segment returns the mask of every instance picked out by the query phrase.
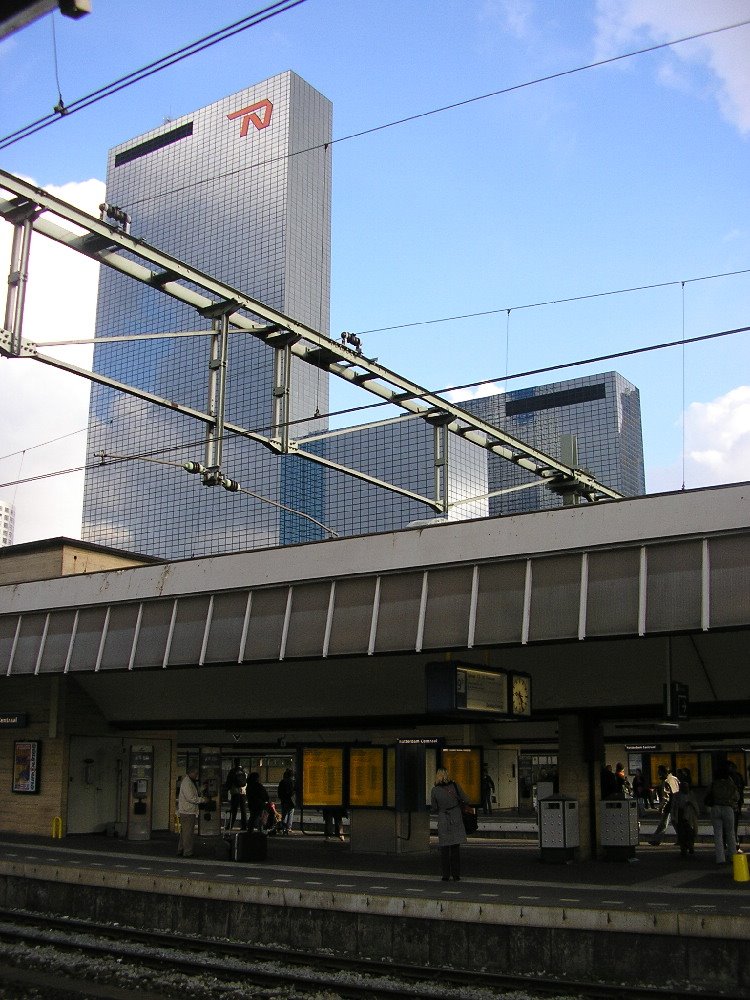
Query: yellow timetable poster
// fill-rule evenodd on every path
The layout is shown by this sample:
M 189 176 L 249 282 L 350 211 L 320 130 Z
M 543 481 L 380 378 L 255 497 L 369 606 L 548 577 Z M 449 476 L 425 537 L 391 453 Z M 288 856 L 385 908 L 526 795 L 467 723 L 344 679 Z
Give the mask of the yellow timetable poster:
M 343 806 L 343 748 L 304 748 L 302 755 L 303 806 Z
M 349 802 L 350 806 L 369 807 L 381 807 L 384 803 L 384 753 L 382 747 L 369 747 L 365 748 L 352 748 L 349 753 Z
M 480 772 L 481 752 L 479 748 L 443 748 L 442 753 L 442 759 L 443 765 L 448 771 L 452 779 L 460 785 L 471 802 L 476 803 L 481 802 L 481 776 Z

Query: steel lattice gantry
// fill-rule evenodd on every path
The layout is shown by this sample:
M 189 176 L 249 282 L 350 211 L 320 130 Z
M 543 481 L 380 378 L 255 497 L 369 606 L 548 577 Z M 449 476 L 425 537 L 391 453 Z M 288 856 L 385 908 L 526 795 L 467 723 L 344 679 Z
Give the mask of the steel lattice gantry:
M 0 354 L 8 358 L 28 358 L 64 370 L 192 418 L 206 426 L 206 464 L 201 469 L 206 485 L 221 484 L 232 488 L 221 467 L 221 441 L 226 432 L 257 441 L 277 454 L 291 453 L 419 501 L 442 513 L 447 513 L 447 434 L 454 434 L 530 472 L 550 488 L 564 496 L 593 500 L 622 498 L 620 493 L 580 469 L 573 468 L 517 439 L 393 371 L 198 270 L 4 171 L 0 171 L 0 187 L 10 195 L 0 203 L 0 215 L 15 227 L 4 326 L 0 336 Z M 205 411 L 139 389 L 42 353 L 36 344 L 22 337 L 24 296 L 28 277 L 29 245 L 35 232 L 193 307 L 200 319 L 210 319 L 214 330 L 165 334 L 156 336 L 211 336 L 208 389 L 209 405 Z M 289 434 L 290 369 L 293 356 L 322 369 L 402 410 L 406 418 L 422 418 L 435 428 L 435 497 L 424 497 L 355 469 L 346 468 L 306 449 Z M 223 410 L 228 334 L 250 334 L 275 351 L 272 430 L 267 436 L 225 420 Z M 61 225 L 61 221 L 78 227 L 79 232 Z

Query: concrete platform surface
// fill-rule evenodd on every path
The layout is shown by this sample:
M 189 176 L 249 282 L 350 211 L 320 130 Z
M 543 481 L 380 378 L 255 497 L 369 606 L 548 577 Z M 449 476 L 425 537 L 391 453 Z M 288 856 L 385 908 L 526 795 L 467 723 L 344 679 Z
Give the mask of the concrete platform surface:
M 538 843 L 475 836 L 461 849 L 462 879 L 458 882 L 441 882 L 437 842 L 432 838 L 429 852 L 397 855 L 353 852 L 347 842 L 294 831 L 287 837 L 267 837 L 268 853 L 264 862 L 232 863 L 223 838 L 198 838 L 194 857 L 186 859 L 176 857 L 177 836 L 166 833 L 155 834 L 150 841 L 132 841 L 101 835 L 72 835 L 58 840 L 0 833 L 0 862 L 38 866 L 87 867 L 119 873 L 126 871 L 199 881 L 328 891 L 358 895 L 478 901 L 533 907 L 674 913 L 735 916 L 737 935 L 750 938 L 750 881 L 735 881 L 733 864 L 716 865 L 712 844 L 697 843 L 694 855 L 683 859 L 672 837 L 657 847 L 642 842 L 632 860 L 593 860 L 564 863 L 542 861 Z

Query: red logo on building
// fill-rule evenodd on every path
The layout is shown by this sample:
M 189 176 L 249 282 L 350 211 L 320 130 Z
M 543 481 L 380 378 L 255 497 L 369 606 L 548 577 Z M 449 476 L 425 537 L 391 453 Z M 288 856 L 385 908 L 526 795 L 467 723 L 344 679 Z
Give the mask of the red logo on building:
M 254 125 L 257 130 L 265 129 L 270 123 L 273 109 L 273 105 L 268 99 L 264 99 L 249 106 L 236 111 L 227 115 L 228 120 L 241 119 L 241 123 L 240 136 L 243 137 L 247 135 L 250 123 Z

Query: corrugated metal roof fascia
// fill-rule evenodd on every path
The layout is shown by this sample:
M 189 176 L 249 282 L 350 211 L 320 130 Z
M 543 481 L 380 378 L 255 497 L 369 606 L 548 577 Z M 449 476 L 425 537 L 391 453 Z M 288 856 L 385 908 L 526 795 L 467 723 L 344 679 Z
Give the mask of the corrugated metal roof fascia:
M 650 544 L 750 529 L 750 484 L 741 485 L 566 508 L 518 516 L 486 519 L 281 548 L 224 555 L 162 565 L 131 568 L 0 588 L 0 608 L 4 613 L 121 602 L 282 585 L 305 581 L 385 574 L 402 571 L 519 558 L 626 545 Z

